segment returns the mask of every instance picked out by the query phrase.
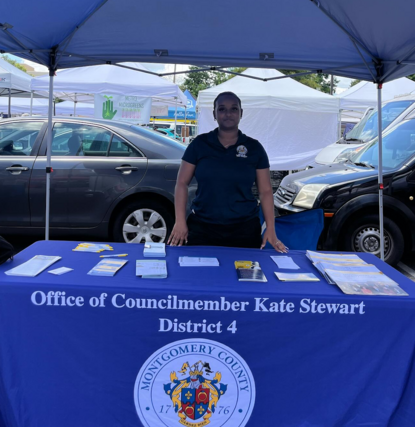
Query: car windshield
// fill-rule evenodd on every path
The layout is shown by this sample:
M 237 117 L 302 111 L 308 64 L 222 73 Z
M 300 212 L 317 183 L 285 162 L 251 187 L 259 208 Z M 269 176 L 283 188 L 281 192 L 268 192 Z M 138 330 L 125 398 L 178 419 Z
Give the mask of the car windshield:
M 141 133 L 147 133 L 162 139 L 174 144 L 176 143 L 181 146 L 187 146 L 181 140 L 177 139 L 175 140 L 155 130 L 140 126 L 132 125 L 131 128 Z
M 366 115 L 351 131 L 347 133 L 344 139 L 347 141 L 360 143 L 361 142 L 367 142 L 378 136 L 378 114 L 377 110 L 374 110 Z M 385 104 L 382 108 L 382 130 L 386 129 L 402 112 L 415 102 L 414 100 L 406 100 L 404 101 L 395 101 Z
M 412 159 L 415 155 L 415 119 L 412 119 L 401 122 L 385 133 L 382 140 L 382 159 L 383 167 L 385 170 L 398 168 Z M 379 163 L 378 160 L 378 138 L 377 138 L 350 160 L 354 163 L 362 163 L 377 168 Z

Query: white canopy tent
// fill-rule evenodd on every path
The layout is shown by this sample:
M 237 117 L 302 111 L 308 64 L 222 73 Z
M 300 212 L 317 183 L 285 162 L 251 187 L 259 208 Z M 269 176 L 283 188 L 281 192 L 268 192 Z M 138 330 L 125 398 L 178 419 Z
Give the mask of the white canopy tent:
M 94 117 L 94 104 L 82 102 L 77 102 L 75 110 L 74 102 L 70 101 L 66 101 L 55 104 L 55 114 L 58 115 L 70 116 L 74 116 L 74 111 L 76 112 L 76 116 L 89 117 Z
M 377 107 L 377 93 L 376 86 L 369 82 L 362 81 L 338 95 L 336 95 L 340 100 L 340 109 L 364 113 L 369 107 Z M 385 102 L 398 97 L 409 94 L 415 90 L 415 82 L 405 77 L 384 84 L 382 91 L 382 101 Z
M 316 155 L 321 149 L 335 141 L 338 131 L 339 109 L 339 100 L 331 96 L 308 87 L 290 78 L 267 81 L 261 80 L 284 76 L 279 71 L 267 69 L 259 69 L 249 68 L 242 75 L 260 77 L 260 80 L 237 76 L 217 86 L 199 92 L 197 103 L 199 114 L 198 121 L 199 133 L 204 133 L 214 129 L 217 125 L 213 118 L 213 101 L 220 92 L 230 91 L 235 93 L 242 99 L 243 117 L 240 124 L 240 128 L 243 132 L 260 141 L 267 152 L 272 170 L 290 170 L 304 168 Z
M 67 101 L 61 102 L 56 104 L 55 109 L 56 115 L 74 116 L 91 117 L 95 117 L 94 108 L 93 97 L 91 102 L 77 102 L 75 108 L 75 103 L 71 101 Z M 151 112 L 151 116 L 156 116 L 165 114 L 168 109 L 167 105 L 160 105 L 159 101 L 153 101 Z M 161 107 L 161 111 L 157 111 L 160 109 Z M 47 111 L 46 109 L 45 115 Z
M 75 102 L 93 102 L 93 94 L 129 95 L 143 97 L 149 97 L 158 99 L 177 100 L 180 105 L 186 105 L 188 101 L 186 97 L 177 85 L 167 80 L 152 74 L 147 73 L 146 68 L 140 64 L 136 63 L 126 63 L 121 65 L 131 68 L 120 67 L 109 65 L 101 65 L 69 69 L 63 70 L 58 72 L 54 79 L 54 87 L 53 94 L 58 98 Z M 49 91 L 49 76 L 42 76 L 32 80 L 31 86 L 32 90 L 45 93 Z
M 33 99 L 27 98 L 11 97 L 11 114 L 17 114 L 15 115 L 26 114 L 30 114 L 31 110 L 31 102 L 32 104 L 32 114 L 41 115 L 47 115 L 48 109 L 48 99 L 34 98 Z M 0 113 L 4 114 L 8 113 L 9 103 L 9 99 L 7 98 L 0 97 Z
M 0 57 L 0 92 L 8 94 L 10 88 L 11 96 L 24 92 L 31 92 L 31 81 L 33 78 L 28 74 L 14 66 L 5 60 Z
M 33 78 L 29 75 L 11 64 L 4 59 L 0 58 L 0 97 L 8 97 L 8 105 L 7 114 L 12 115 L 11 105 L 12 101 L 12 96 L 15 96 L 23 94 L 30 97 L 31 87 L 31 81 Z
M 48 99 L 36 98 L 31 99 L 29 98 L 18 98 L 13 97 L 11 103 L 11 114 L 22 115 L 20 114 L 37 115 L 47 115 L 48 111 Z M 55 104 L 55 115 L 66 116 L 74 116 L 76 111 L 76 116 L 89 117 L 94 118 L 94 104 L 90 102 L 77 102 L 75 107 L 75 103 L 71 101 L 63 101 Z M 8 111 L 8 98 L 4 98 L 0 97 L 0 113 L 6 114 Z M 152 109 L 152 113 L 153 113 L 153 109 L 157 109 L 157 103 Z M 165 114 L 164 109 L 162 114 Z M 32 108 L 30 107 L 32 102 Z M 158 114 L 152 114 L 156 116 Z M 167 112 L 167 107 L 165 109 Z

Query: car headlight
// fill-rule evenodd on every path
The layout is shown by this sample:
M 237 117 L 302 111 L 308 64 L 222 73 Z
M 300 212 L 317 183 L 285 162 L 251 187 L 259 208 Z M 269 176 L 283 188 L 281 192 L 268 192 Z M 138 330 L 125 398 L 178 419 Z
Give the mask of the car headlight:
M 350 159 L 363 148 L 364 148 L 364 146 L 360 146 L 358 147 L 354 147 L 346 149 L 339 154 L 334 160 L 333 162 L 339 162 L 344 161 Z
M 294 200 L 293 205 L 309 209 L 313 207 L 315 201 L 318 196 L 328 185 L 324 184 L 308 184 L 303 186 Z

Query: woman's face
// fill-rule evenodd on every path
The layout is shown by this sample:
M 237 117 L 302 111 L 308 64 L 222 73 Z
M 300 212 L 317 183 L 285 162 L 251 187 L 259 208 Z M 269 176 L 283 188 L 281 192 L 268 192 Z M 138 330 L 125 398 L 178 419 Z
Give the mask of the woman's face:
M 213 113 L 216 120 L 217 120 L 219 128 L 223 130 L 228 130 L 237 129 L 240 121 L 242 117 L 243 110 L 240 108 L 238 100 L 236 97 L 229 95 L 224 95 L 217 99 L 216 107 Z

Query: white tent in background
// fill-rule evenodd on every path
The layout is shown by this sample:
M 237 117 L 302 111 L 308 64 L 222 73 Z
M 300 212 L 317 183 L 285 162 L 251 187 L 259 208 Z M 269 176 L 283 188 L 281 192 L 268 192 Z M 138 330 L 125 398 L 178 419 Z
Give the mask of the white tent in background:
M 204 133 L 213 129 L 217 126 L 212 114 L 214 100 L 219 93 L 227 91 L 232 91 L 240 97 L 242 102 L 243 116 L 239 128 L 245 133 L 261 142 L 268 154 L 272 170 L 290 170 L 303 168 L 312 160 L 321 149 L 336 140 L 338 129 L 339 100 L 331 96 L 313 89 L 289 78 L 264 82 L 266 81 L 237 76 L 222 84 L 200 92 L 197 100 L 199 115 L 199 133 Z M 279 71 L 267 69 L 257 69 L 249 68 L 241 74 L 259 77 L 263 79 L 284 76 Z
M 187 105 L 187 98 L 176 84 L 155 75 L 126 68 L 110 65 L 98 65 L 92 66 L 68 69 L 57 72 L 54 82 L 54 95 L 59 98 L 72 101 L 88 102 L 91 98 L 91 94 L 129 95 L 142 97 L 161 98 L 171 100 L 177 98 L 179 104 Z M 31 85 L 32 90 L 46 93 L 49 89 L 49 76 L 41 76 L 43 77 L 34 78 Z M 140 70 L 148 71 L 145 67 L 138 63 L 123 63 L 123 65 Z
M 15 115 L 26 114 L 30 114 L 30 108 L 31 98 L 26 98 L 12 97 L 11 100 L 11 114 L 17 114 Z M 48 107 L 48 99 L 34 98 L 33 97 L 32 114 L 39 115 L 47 115 Z M 8 97 L 0 97 L 0 113 L 8 114 L 8 107 L 9 101 Z
M 354 86 L 336 96 L 340 99 L 340 109 L 359 112 L 363 114 L 369 107 L 377 108 L 377 87 L 371 82 L 362 81 Z M 384 83 L 382 90 L 382 102 L 385 102 L 400 96 L 407 95 L 415 90 L 415 82 L 405 77 L 390 82 Z
M 26 91 L 26 93 L 31 91 L 31 81 L 33 78 L 28 74 L 19 69 L 3 59 L 0 58 L 0 96 L 9 96 L 9 88 L 12 96 L 14 96 Z M 25 95 L 30 97 L 30 93 Z
M 74 116 L 74 102 L 70 101 L 66 101 L 55 104 L 55 111 L 56 115 Z M 89 117 L 94 117 L 94 103 L 77 102 L 76 107 L 76 116 Z
M 55 109 L 56 115 L 74 116 L 91 117 L 95 117 L 94 111 L 94 103 L 88 102 L 77 102 L 75 111 L 75 103 L 71 101 L 65 101 L 56 104 Z M 168 105 L 161 105 L 156 100 L 151 107 L 151 116 L 159 116 L 166 115 L 168 111 Z
M 33 78 L 29 75 L 11 64 L 5 60 L 0 58 L 0 97 L 7 97 L 7 109 L 3 113 L 13 114 L 11 106 L 12 104 L 12 96 L 26 96 L 30 97 L 31 85 L 31 81 Z

